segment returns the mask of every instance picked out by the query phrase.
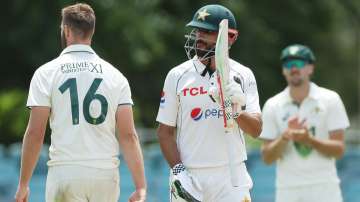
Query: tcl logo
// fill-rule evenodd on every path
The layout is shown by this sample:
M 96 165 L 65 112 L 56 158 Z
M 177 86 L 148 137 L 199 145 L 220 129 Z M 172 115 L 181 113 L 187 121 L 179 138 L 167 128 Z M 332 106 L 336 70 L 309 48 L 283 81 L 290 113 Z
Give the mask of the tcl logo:
M 182 90 L 183 92 L 183 96 L 188 96 L 186 95 L 194 96 L 207 94 L 207 91 L 203 89 L 205 88 L 202 86 L 200 87 L 186 88 Z
M 190 113 L 191 118 L 195 121 L 198 121 L 202 119 L 215 118 L 219 118 L 223 116 L 223 110 L 219 109 L 208 109 L 202 110 L 201 108 L 197 107 L 195 108 L 193 108 Z

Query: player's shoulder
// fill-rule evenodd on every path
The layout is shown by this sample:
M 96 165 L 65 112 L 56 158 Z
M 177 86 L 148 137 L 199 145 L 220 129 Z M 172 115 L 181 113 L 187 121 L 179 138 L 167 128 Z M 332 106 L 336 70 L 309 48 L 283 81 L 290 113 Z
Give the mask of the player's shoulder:
M 230 59 L 229 62 L 230 67 L 232 71 L 234 71 L 243 75 L 245 74 L 246 75 L 251 75 L 253 74 L 252 70 L 248 67 L 232 59 Z
M 279 106 L 281 106 L 281 104 L 289 99 L 288 94 L 288 89 L 289 91 L 288 87 L 283 90 L 284 91 L 279 92 L 271 97 L 267 99 L 264 105 L 265 106 L 273 108 Z
M 42 75 L 46 76 L 55 72 L 60 63 L 60 61 L 59 57 L 58 57 L 49 61 L 38 67 L 35 71 L 34 75 Z
M 168 77 L 171 76 L 173 78 L 179 78 L 186 73 L 192 70 L 194 70 L 194 65 L 192 60 L 188 60 L 172 68 L 168 73 Z
M 315 94 L 317 98 L 322 99 L 326 101 L 333 100 L 331 99 L 336 99 L 340 98 L 339 94 L 335 91 L 324 87 L 319 86 L 313 83 L 311 83 L 313 89 L 314 87 L 314 94 Z
M 111 72 L 116 74 L 120 74 L 122 75 L 121 71 L 114 66 L 114 65 L 100 57 L 98 58 L 103 67 L 108 68 L 110 72 L 111 70 Z
M 112 64 L 104 59 L 98 56 L 99 63 L 101 64 L 103 69 L 107 74 L 108 75 L 112 77 L 116 77 L 121 79 L 125 79 L 126 81 L 126 78 L 121 71 Z

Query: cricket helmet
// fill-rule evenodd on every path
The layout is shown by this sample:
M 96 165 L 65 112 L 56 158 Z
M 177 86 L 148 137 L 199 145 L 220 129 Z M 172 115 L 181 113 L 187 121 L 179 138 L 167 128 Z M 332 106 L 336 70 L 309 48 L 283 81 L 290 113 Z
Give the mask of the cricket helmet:
M 196 55 L 200 60 L 204 60 L 214 56 L 215 52 L 215 47 L 210 47 L 206 49 L 199 49 L 197 46 L 198 41 L 201 40 L 197 35 L 197 30 L 203 30 L 211 32 L 218 32 L 220 22 L 224 19 L 228 19 L 229 37 L 233 36 L 235 41 L 237 36 L 238 35 L 236 21 L 234 16 L 232 12 L 224 6 L 216 4 L 212 4 L 204 6 L 197 10 L 190 22 L 186 24 L 186 27 L 190 27 L 193 28 L 191 32 L 184 37 L 188 39 L 187 40 L 184 46 L 187 55 L 189 59 L 193 58 Z
M 289 59 L 301 59 L 306 61 L 312 64 L 313 63 L 314 63 L 316 59 L 311 49 L 305 45 L 295 44 L 287 47 L 282 51 L 280 59 L 284 62 L 285 61 Z
M 235 18 L 233 14 L 230 10 L 223 6 L 215 4 L 210 4 L 212 5 L 208 5 L 204 6 L 197 11 L 194 15 L 192 20 L 185 26 L 189 27 L 196 28 L 212 31 L 218 31 L 219 29 L 219 23 L 224 19 L 228 19 L 228 23 L 229 29 L 233 29 L 236 30 L 237 28 L 236 22 Z

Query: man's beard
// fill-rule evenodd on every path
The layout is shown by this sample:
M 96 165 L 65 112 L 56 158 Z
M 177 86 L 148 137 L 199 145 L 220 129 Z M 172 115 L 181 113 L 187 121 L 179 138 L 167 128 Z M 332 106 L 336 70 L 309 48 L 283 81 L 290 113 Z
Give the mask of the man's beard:
M 64 31 L 61 31 L 61 45 L 62 49 L 65 49 L 67 46 L 67 44 Z
M 213 46 L 215 45 L 210 45 L 205 42 L 204 42 L 201 40 L 200 40 L 196 42 L 204 45 L 199 47 L 202 47 L 199 49 L 197 44 L 196 55 L 200 58 L 201 58 L 205 56 L 207 57 L 211 57 L 215 55 L 215 52 L 213 51 L 215 47 Z M 209 52 L 212 51 L 214 52 Z
M 289 84 L 294 87 L 298 87 L 302 85 L 303 84 L 303 80 L 302 79 L 298 79 L 300 80 L 290 81 Z
M 294 72 L 290 72 L 290 74 L 288 78 L 287 79 L 288 85 L 294 87 L 299 87 L 303 85 L 306 79 L 302 76 L 301 77 L 301 73 L 298 71 L 292 71 Z

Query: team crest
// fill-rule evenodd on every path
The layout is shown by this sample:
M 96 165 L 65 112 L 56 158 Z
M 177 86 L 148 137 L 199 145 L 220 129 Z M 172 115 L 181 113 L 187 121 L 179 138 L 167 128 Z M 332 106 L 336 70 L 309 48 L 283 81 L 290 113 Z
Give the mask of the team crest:
M 299 47 L 297 46 L 293 46 L 289 48 L 289 50 L 290 54 L 294 55 L 299 51 Z
M 203 21 L 205 21 L 205 18 L 208 16 L 210 16 L 210 13 L 207 12 L 207 9 L 205 9 L 203 10 L 198 12 L 198 15 L 197 20 L 201 20 L 200 19 Z

